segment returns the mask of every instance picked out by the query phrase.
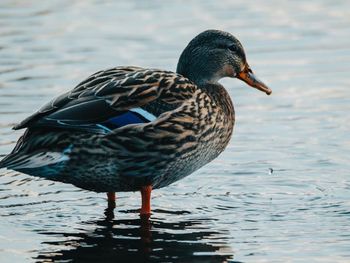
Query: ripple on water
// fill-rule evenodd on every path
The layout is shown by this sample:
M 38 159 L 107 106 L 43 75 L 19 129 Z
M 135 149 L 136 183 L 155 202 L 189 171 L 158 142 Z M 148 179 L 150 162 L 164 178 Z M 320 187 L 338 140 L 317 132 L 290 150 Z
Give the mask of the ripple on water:
M 234 33 L 244 44 L 251 67 L 273 90 L 272 96 L 267 97 L 235 80 L 227 79 L 221 80 L 235 101 L 236 125 L 232 141 L 224 153 L 216 160 L 191 176 L 165 189 L 154 191 L 153 198 L 154 213 L 150 221 L 140 221 L 137 215 L 140 200 L 139 193 L 119 193 L 115 215 L 106 209 L 105 195 L 79 190 L 73 186 L 47 181 L 0 169 L 0 262 L 101 261 L 114 261 L 122 258 L 131 262 L 150 261 L 157 262 L 330 262 L 349 262 L 350 203 L 349 154 L 350 103 L 348 74 L 350 65 L 349 1 L 330 1 L 284 2 L 273 0 L 251 4 L 244 1 L 201 1 L 191 0 L 184 2 L 96 1 L 74 1 L 62 0 L 42 1 L 40 5 L 27 1 L 0 1 L 0 159 L 11 150 L 23 131 L 12 131 L 11 127 L 55 96 L 75 86 L 81 79 L 98 70 L 118 65 L 136 65 L 173 70 L 183 47 L 196 33 L 208 28 L 220 28 Z

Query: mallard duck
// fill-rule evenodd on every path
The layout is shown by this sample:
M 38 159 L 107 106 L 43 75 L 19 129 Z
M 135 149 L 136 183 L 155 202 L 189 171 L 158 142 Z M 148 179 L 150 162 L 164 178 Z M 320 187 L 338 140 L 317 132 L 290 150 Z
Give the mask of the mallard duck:
M 142 201 L 140 215 L 147 215 L 151 213 L 150 197 L 152 189 L 164 187 L 189 175 L 215 158 L 225 149 L 232 135 L 235 118 L 234 108 L 229 95 L 225 89 L 218 81 L 225 77 L 237 78 L 269 95 L 272 91 L 262 82 L 255 77 L 247 62 L 245 52 L 239 40 L 229 33 L 217 30 L 208 30 L 201 33 L 191 40 L 180 56 L 176 72 L 130 66 L 113 68 L 97 72 L 78 84 L 75 88 L 55 98 L 12 129 L 26 129 L 11 153 L 0 162 L 0 166 L 31 175 L 75 185 L 80 188 L 98 192 L 106 192 L 110 203 L 115 201 L 115 192 L 128 191 L 141 191 Z

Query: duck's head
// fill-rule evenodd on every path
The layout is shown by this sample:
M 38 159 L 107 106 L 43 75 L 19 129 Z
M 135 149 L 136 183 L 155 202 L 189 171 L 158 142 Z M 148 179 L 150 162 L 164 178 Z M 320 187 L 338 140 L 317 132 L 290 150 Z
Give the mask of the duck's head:
M 237 78 L 244 81 L 249 85 L 262 91 L 268 95 L 272 94 L 272 90 L 266 86 L 263 82 L 256 78 L 247 62 L 245 53 L 241 43 L 234 36 L 229 33 L 218 30 L 208 30 L 201 33 L 191 40 L 181 55 L 177 67 L 177 73 L 178 73 L 188 78 L 198 85 L 201 85 L 207 83 L 215 83 L 222 78 L 227 77 Z

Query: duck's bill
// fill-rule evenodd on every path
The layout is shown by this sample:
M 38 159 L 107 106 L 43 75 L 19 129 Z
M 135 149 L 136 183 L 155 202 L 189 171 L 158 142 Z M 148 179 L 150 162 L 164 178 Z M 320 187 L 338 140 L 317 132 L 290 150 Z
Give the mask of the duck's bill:
M 246 67 L 246 69 L 238 74 L 237 78 L 245 82 L 252 87 L 264 92 L 268 95 L 272 94 L 272 90 L 268 87 L 253 74 L 252 70 L 248 67 Z

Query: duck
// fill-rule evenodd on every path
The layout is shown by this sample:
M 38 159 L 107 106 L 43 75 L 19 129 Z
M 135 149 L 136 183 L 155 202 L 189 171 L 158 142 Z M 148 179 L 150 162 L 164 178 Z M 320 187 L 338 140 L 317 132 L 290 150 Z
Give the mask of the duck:
M 203 32 L 194 37 L 185 48 L 179 57 L 176 72 L 133 66 L 120 66 L 96 72 L 81 82 L 71 90 L 59 95 L 21 122 L 13 127 L 14 130 L 25 129 L 12 151 L 0 161 L 0 168 L 5 168 L 41 178 L 70 184 L 90 191 L 107 193 L 108 203 L 115 203 L 116 192 L 141 191 L 141 203 L 140 216 L 147 216 L 151 215 L 151 190 L 165 187 L 189 175 L 219 156 L 227 146 L 231 138 L 235 121 L 234 107 L 228 92 L 219 82 L 223 77 L 236 78 L 268 95 L 272 93 L 271 89 L 255 76 L 247 61 L 245 52 L 240 41 L 230 33 L 224 31 L 211 29 Z

